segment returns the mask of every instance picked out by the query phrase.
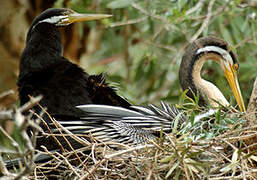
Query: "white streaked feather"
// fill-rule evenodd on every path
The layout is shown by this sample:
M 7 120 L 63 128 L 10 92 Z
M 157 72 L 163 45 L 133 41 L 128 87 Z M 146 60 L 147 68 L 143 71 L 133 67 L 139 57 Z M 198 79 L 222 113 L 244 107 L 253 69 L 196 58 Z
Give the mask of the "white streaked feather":
M 71 130 L 82 129 L 86 129 L 85 126 L 68 126 L 64 128 L 67 128 L 65 129 Z
M 145 114 L 154 115 L 156 114 L 147 108 L 139 106 L 132 106 L 132 108 L 141 112 Z
M 102 127 L 98 128 L 90 127 L 91 129 L 86 132 L 94 132 L 99 131 L 103 131 L 107 128 L 106 127 Z
M 156 113 L 162 116 L 165 116 L 166 118 L 170 118 L 170 115 L 166 112 L 155 106 L 150 104 L 149 107 L 153 109 L 155 112 L 156 110 Z
M 143 116 L 142 114 L 135 111 L 134 111 L 120 107 L 111 106 L 105 105 L 93 105 L 89 104 L 91 105 L 83 105 L 75 106 L 78 108 L 86 112 L 91 113 L 96 113 L 109 115 L 108 114 L 115 116 L 113 115 L 120 116 Z
M 132 117 L 122 117 L 123 120 L 132 120 L 145 121 L 153 119 L 152 118 L 148 116 L 142 117 L 134 116 L 130 116 Z
M 67 125 L 73 126 L 76 125 L 81 125 L 85 124 L 85 121 L 80 121 L 82 120 L 78 121 L 71 121 L 73 122 L 69 121 L 57 121 L 64 126 Z M 50 125 L 53 125 L 53 123 L 50 123 Z M 90 123 L 89 121 L 87 124 Z M 94 123 L 93 121 L 92 124 Z
M 151 105 L 147 107 L 134 106 L 135 111 L 119 107 L 110 106 L 104 105 L 83 105 L 78 107 L 88 114 L 83 117 L 79 119 L 75 119 L 72 123 L 69 121 L 59 121 L 66 129 L 73 133 L 88 134 L 92 134 L 92 136 L 102 141 L 108 141 L 113 140 L 117 142 L 128 143 L 132 144 L 145 142 L 147 139 L 151 139 L 155 138 L 154 132 L 162 130 L 166 132 L 171 132 L 172 130 L 174 117 L 175 119 L 178 114 L 182 113 L 174 107 L 162 102 L 161 104 L 161 108 L 156 107 L 158 106 Z M 63 130 L 58 128 L 54 127 L 54 131 Z M 179 119 L 183 119 L 182 115 Z
M 108 141 L 111 141 L 112 139 L 107 136 L 94 136 L 95 138 L 101 140 L 102 141 L 106 141 L 104 142 Z
M 143 119 L 139 119 L 136 117 L 131 117 L 129 118 L 122 118 L 122 121 L 127 122 L 132 124 L 133 123 L 138 123 L 136 122 L 145 123 L 155 123 L 159 122 L 162 123 L 169 122 L 171 122 L 165 119 L 161 118 L 159 118 L 151 117 Z
M 94 134 L 96 136 L 105 136 L 106 134 L 106 132 L 102 131 L 98 132 L 100 131 L 96 132 L 91 133 Z
M 169 112 L 168 107 L 170 106 L 168 106 L 162 101 L 161 100 L 161 105 L 164 111 Z

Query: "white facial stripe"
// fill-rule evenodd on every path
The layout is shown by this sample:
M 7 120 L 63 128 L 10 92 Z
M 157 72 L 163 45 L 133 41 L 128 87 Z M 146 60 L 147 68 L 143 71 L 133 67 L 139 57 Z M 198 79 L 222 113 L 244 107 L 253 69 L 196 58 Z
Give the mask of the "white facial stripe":
M 215 46 L 208 46 L 198 49 L 196 54 L 199 54 L 203 52 L 216 52 L 222 56 L 225 61 L 226 59 L 226 62 L 224 64 L 228 70 L 230 69 L 229 64 L 231 64 L 232 66 L 233 62 L 232 58 L 228 51 L 225 50 L 219 47 Z
M 55 24 L 59 22 L 65 21 L 66 20 L 67 21 L 68 20 L 68 16 L 67 15 L 65 16 L 54 16 L 47 19 L 45 19 L 41 21 L 40 20 L 38 24 L 43 22 L 52 23 L 50 24 Z

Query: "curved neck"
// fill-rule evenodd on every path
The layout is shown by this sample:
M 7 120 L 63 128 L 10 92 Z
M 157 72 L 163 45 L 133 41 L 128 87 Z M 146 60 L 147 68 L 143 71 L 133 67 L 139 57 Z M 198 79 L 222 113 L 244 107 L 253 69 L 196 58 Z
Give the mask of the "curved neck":
M 229 104 L 225 97 L 215 85 L 201 78 L 201 70 L 205 61 L 209 60 L 213 60 L 217 62 L 225 73 L 227 79 L 229 80 L 226 74 L 228 67 L 230 70 L 229 64 L 238 64 L 235 54 L 231 51 L 229 45 L 224 41 L 211 36 L 209 37 L 203 37 L 193 42 L 187 47 L 182 59 L 179 72 L 179 79 L 183 90 L 189 89 L 187 95 L 192 98 L 194 98 L 193 94 L 197 94 L 199 91 L 199 105 L 206 105 L 206 97 L 208 98 L 210 103 L 214 106 L 218 106 L 219 103 L 225 106 Z M 235 92 L 232 89 L 233 93 L 239 93 L 237 91 Z
M 197 60 L 194 61 L 192 72 L 192 81 L 199 92 L 200 94 L 204 94 L 201 96 L 206 96 L 212 106 L 217 107 L 219 106 L 219 103 L 224 106 L 229 106 L 229 104 L 228 102 L 220 90 L 213 84 L 201 78 L 201 70 L 203 66 L 204 63 L 208 60 L 213 60 L 217 62 L 218 63 L 220 63 L 219 57 L 220 56 L 214 53 L 208 53 L 210 54 L 205 54 L 200 56 Z

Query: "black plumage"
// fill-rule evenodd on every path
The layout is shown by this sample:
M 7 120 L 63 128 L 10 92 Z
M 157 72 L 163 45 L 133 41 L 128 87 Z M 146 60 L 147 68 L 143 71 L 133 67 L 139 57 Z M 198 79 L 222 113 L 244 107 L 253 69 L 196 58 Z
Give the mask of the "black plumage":
M 115 90 L 106 83 L 102 75 L 91 76 L 77 65 L 71 62 L 62 56 L 62 48 L 61 37 L 56 24 L 45 22 L 37 23 L 55 15 L 62 15 L 62 13 L 66 12 L 66 9 L 49 9 L 37 17 L 33 22 L 28 32 L 26 46 L 22 54 L 20 62 L 20 70 L 18 82 L 20 102 L 21 106 L 29 100 L 28 95 L 34 96 L 43 95 L 43 98 L 40 102 L 41 105 L 47 107 L 48 112 L 52 115 L 61 115 L 80 116 L 81 111 L 75 107 L 76 105 L 93 103 L 96 104 L 101 104 L 116 105 L 128 108 L 130 105 L 127 101 L 116 94 Z
M 90 75 L 77 65 L 71 62 L 62 56 L 62 47 L 61 36 L 58 27 L 67 25 L 73 22 L 65 22 L 72 14 L 76 14 L 75 12 L 69 9 L 56 9 L 48 9 L 35 18 L 28 32 L 26 42 L 26 46 L 21 56 L 20 65 L 20 71 L 18 81 L 20 104 L 22 105 L 29 101 L 29 95 L 34 96 L 43 95 L 40 105 L 47 108 L 47 112 L 53 117 L 60 119 L 78 118 L 86 114 L 75 106 L 85 104 L 104 104 L 129 108 L 130 103 L 118 95 L 116 93 L 115 89 L 106 83 L 103 75 Z M 35 112 L 40 112 L 40 107 L 34 107 Z M 48 117 L 44 116 L 46 123 L 50 121 Z M 93 15 L 87 15 L 92 19 Z

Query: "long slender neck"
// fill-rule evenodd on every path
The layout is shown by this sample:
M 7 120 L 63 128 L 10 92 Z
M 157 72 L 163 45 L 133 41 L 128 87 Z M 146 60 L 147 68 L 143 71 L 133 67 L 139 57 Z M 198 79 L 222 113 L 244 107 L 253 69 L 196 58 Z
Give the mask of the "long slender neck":
M 219 63 L 219 60 L 218 55 L 217 55 L 213 53 L 208 53 L 210 54 L 205 54 L 200 57 L 195 62 L 193 66 L 192 75 L 192 82 L 194 82 L 195 86 L 199 92 L 207 97 L 209 101 L 212 106 L 217 107 L 219 106 L 219 103 L 223 105 L 224 106 L 229 106 L 229 104 L 228 102 L 219 89 L 213 84 L 201 78 L 201 70 L 203 66 L 203 65 L 208 59 L 213 60 Z
M 62 48 L 61 37 L 59 32 L 56 26 L 53 25 L 48 23 L 41 23 L 33 27 L 31 27 L 28 33 L 27 37 L 26 46 L 23 52 L 21 57 L 20 68 L 20 76 L 22 76 L 29 72 L 34 71 L 39 71 L 43 68 L 46 68 L 60 59 L 56 58 L 62 56 Z
M 205 61 L 209 60 L 213 60 L 217 62 L 221 67 L 225 73 L 226 68 L 228 63 L 232 64 L 236 64 L 237 62 L 235 54 L 231 51 L 229 45 L 224 41 L 211 36 L 207 37 L 204 37 L 197 40 L 188 45 L 182 59 L 179 72 L 179 78 L 181 86 L 183 90 L 189 89 L 187 95 L 192 98 L 194 98 L 194 94 L 197 94 L 198 91 L 200 96 L 198 105 L 206 105 L 206 97 L 208 98 L 210 103 L 214 106 L 221 104 L 225 106 L 229 105 L 228 101 L 225 98 L 218 88 L 213 84 L 201 78 L 201 70 Z

